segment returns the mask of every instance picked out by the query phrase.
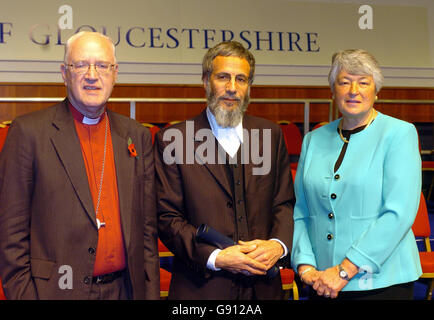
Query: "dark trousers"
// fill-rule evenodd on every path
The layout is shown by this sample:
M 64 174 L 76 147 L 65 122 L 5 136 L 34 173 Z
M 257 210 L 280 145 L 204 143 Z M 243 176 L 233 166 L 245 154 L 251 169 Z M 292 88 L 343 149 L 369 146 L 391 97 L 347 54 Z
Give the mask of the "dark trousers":
M 338 297 L 335 299 L 326 298 L 322 296 L 318 296 L 313 288 L 310 288 L 309 299 L 312 300 L 378 300 L 414 300 L 414 282 L 410 282 L 408 283 L 398 284 L 384 288 L 362 291 L 343 291 L 339 292 Z
M 91 287 L 90 300 L 128 300 L 128 293 L 125 284 L 125 276 L 115 279 L 113 282 L 104 284 L 100 283 L 100 284 L 93 283 Z
M 235 276 L 232 282 L 231 293 L 230 300 L 257 300 L 254 287 L 254 277 L 248 277 L 241 275 L 235 275 Z

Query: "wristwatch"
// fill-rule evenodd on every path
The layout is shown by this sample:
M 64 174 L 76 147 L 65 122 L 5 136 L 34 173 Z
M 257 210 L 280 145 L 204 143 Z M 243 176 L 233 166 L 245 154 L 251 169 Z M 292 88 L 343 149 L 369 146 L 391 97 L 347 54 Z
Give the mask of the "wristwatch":
M 339 276 L 340 278 L 345 280 L 348 281 L 350 280 L 350 278 L 348 274 L 339 263 L 338 268 L 339 272 Z

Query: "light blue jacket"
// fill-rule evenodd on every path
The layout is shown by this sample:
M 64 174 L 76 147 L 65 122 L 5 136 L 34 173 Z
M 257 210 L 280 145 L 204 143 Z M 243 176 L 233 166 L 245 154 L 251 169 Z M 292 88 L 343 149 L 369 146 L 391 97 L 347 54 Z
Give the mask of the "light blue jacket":
M 351 136 L 344 159 L 338 171 L 334 174 L 334 165 L 340 154 L 343 144 L 337 132 L 338 120 L 308 133 L 304 138 L 295 181 L 296 204 L 294 210 L 294 234 L 292 254 L 292 264 L 295 271 L 299 264 L 311 264 L 321 271 L 338 264 L 346 257 L 363 270 L 353 278 L 342 290 L 347 291 L 369 290 L 417 280 L 422 273 L 417 246 L 411 228 L 417 212 L 421 191 L 421 161 L 419 152 L 417 131 L 412 124 L 379 113 L 370 126 L 364 130 Z

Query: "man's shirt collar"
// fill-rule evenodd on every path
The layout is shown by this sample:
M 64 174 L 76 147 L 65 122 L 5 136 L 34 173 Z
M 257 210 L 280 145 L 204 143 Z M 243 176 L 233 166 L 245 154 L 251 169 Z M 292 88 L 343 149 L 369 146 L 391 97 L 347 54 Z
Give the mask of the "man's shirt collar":
M 234 157 L 243 141 L 243 132 L 242 119 L 236 127 L 228 127 L 224 128 L 218 125 L 214 116 L 209 108 L 207 106 L 206 113 L 207 117 L 213 134 L 219 143 L 228 154 L 232 157 Z

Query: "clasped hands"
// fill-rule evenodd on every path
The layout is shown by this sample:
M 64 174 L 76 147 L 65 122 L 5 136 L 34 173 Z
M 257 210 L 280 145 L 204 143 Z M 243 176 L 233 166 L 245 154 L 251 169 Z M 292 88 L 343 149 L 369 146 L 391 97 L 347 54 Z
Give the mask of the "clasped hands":
M 339 275 L 339 269 L 338 264 L 323 271 L 319 271 L 312 266 L 308 265 L 300 265 L 298 268 L 298 274 L 301 275 L 301 280 L 308 285 L 312 286 L 313 289 L 316 290 L 317 295 L 322 296 L 329 298 L 336 298 L 341 290 L 342 290 L 349 281 L 342 279 Z M 351 278 L 358 273 L 358 267 L 351 262 L 347 259 L 345 259 L 341 264 L 347 272 Z
M 233 273 L 241 273 L 245 275 L 265 275 L 268 269 L 270 269 L 281 257 L 284 251 L 283 247 L 279 242 L 272 240 L 260 240 L 256 239 L 251 241 L 239 241 L 237 245 L 228 247 L 220 251 L 217 256 L 215 261 L 215 265 L 217 268 L 221 268 Z

